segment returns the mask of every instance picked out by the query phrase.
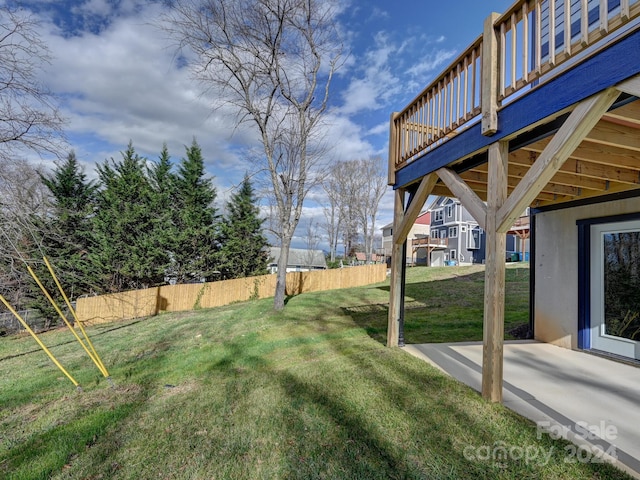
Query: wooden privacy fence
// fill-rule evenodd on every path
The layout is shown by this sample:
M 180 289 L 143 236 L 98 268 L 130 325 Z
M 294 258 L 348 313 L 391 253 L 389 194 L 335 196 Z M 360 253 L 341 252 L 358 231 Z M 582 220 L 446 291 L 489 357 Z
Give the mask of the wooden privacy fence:
M 227 305 L 235 302 L 272 297 L 275 291 L 276 275 L 264 275 L 238 279 L 197 284 L 168 285 L 99 296 L 78 298 L 76 309 L 79 320 L 87 324 L 93 324 L 151 316 L 164 312 L 184 311 L 202 308 L 209 308 Z M 307 272 L 292 272 L 287 274 L 286 295 L 296 295 L 301 293 L 362 286 L 385 281 L 387 268 L 385 264 L 377 264 L 347 268 Z

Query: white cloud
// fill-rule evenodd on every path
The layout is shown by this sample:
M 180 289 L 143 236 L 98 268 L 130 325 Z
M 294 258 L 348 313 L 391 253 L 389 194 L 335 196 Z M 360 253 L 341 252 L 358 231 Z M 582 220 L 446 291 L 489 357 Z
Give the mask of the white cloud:
M 176 64 L 173 50 L 168 47 L 161 31 L 149 23 L 158 13 L 157 7 L 147 7 L 132 15 L 112 18 L 108 26 L 98 33 L 82 32 L 70 37 L 50 24 L 45 38 L 54 58 L 46 80 L 50 88 L 63 98 L 63 114 L 69 119 L 68 134 L 70 138 L 92 138 L 94 144 L 113 145 L 111 149 L 83 150 L 84 145 L 70 145 L 90 164 L 89 155 L 95 155 L 94 162 L 100 162 L 109 157 L 120 158 L 119 153 L 131 139 L 139 152 L 155 160 L 164 142 L 168 143 L 171 155 L 177 161 L 184 153 L 184 146 L 196 137 L 214 175 L 231 178 L 235 183 L 249 167 L 238 153 L 238 147 L 256 145 L 256 135 L 244 126 L 235 129 L 235 118 L 224 108 L 212 111 L 210 99 L 200 95 L 199 86 L 191 80 L 188 70 Z M 103 14 L 109 14 L 104 2 L 93 1 L 83 5 L 84 9 Z
M 406 73 L 412 77 L 423 77 L 425 81 L 424 82 L 425 86 L 432 76 L 445 66 L 446 62 L 452 58 L 457 52 L 453 50 L 449 50 L 439 49 L 425 56 L 424 59 L 414 64 L 406 70 Z

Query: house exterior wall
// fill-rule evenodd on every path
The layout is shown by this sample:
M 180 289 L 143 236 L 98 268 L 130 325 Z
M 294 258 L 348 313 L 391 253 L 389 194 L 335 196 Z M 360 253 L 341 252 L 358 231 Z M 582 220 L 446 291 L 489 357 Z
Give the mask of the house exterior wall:
M 534 330 L 536 339 L 566 348 L 578 348 L 578 235 L 577 220 L 640 212 L 640 197 L 627 199 L 540 213 L 536 214 L 535 249 L 536 247 L 535 270 Z
M 420 237 L 429 236 L 431 229 L 430 225 L 415 223 L 410 230 L 407 237 L 407 255 L 406 262 L 409 264 L 413 262 L 412 255 L 411 242 L 412 240 Z M 393 226 L 383 227 L 383 243 L 384 257 L 388 258 L 392 255 L 393 237 Z M 424 253 L 420 254 L 420 250 L 424 250 L 419 248 L 418 257 L 424 263 L 426 263 L 426 257 Z

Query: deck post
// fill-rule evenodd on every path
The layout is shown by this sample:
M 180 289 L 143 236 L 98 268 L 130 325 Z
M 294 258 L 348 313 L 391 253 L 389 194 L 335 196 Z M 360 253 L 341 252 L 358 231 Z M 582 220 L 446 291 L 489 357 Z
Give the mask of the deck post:
M 398 158 L 398 151 L 399 147 L 398 134 L 396 124 L 396 118 L 399 114 L 395 112 L 390 115 L 389 143 L 388 173 L 388 185 L 392 186 L 395 185 L 395 180 L 396 166 Z
M 496 21 L 500 16 L 498 13 L 493 13 L 485 19 L 482 46 L 481 106 L 482 112 L 481 131 L 483 135 L 490 136 L 495 134 L 498 129 L 498 107 L 499 75 L 498 52 L 498 37 L 496 34 L 494 25 Z
M 498 212 L 507 196 L 508 142 L 503 141 L 492 144 L 489 149 L 488 162 L 488 191 L 486 221 L 486 245 L 485 298 L 483 332 L 482 397 L 490 401 L 495 402 L 502 402 L 503 370 L 504 315 L 505 277 L 505 261 L 506 233 L 498 230 Z
M 404 218 L 405 189 L 399 188 L 394 191 L 394 208 L 393 239 L 390 270 L 390 295 L 388 315 L 387 338 L 387 347 L 398 347 L 399 322 L 401 307 L 402 283 L 402 262 L 406 262 L 406 259 L 402 258 L 403 246 L 403 242 L 396 241 L 400 233 L 400 227 Z

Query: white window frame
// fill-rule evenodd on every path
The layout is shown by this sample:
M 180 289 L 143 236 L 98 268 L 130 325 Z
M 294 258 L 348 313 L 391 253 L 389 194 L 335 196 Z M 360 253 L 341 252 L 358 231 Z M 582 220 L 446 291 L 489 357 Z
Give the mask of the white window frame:
M 461 233 L 466 233 L 467 231 L 467 227 L 466 225 L 462 225 L 460 228 Z
M 431 233 L 431 238 L 435 238 L 434 239 L 440 238 L 438 236 L 438 230 L 434 229 Z
M 434 211 L 434 221 L 443 221 L 443 210 L 441 209 L 439 210 Z
M 446 206 L 446 216 L 450 218 L 454 216 L 454 205 L 450 205 L 452 204 Z
M 467 245 L 469 250 L 479 250 L 481 246 L 481 240 L 482 230 L 478 229 L 480 230 L 469 229 L 468 232 Z M 477 242 L 473 239 L 474 234 L 474 230 L 478 232 L 477 238 Z
M 451 226 L 453 227 L 449 227 L 448 236 L 450 238 L 457 238 L 458 236 L 458 227 L 456 226 Z
M 455 249 L 451 249 L 450 252 L 449 256 L 450 260 L 457 260 L 457 251 Z
M 440 231 L 440 238 L 444 239 L 448 238 L 447 233 L 447 229 L 444 229 Z

